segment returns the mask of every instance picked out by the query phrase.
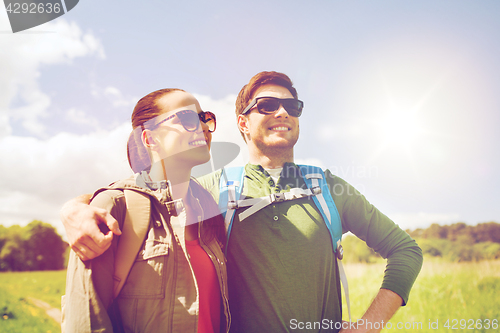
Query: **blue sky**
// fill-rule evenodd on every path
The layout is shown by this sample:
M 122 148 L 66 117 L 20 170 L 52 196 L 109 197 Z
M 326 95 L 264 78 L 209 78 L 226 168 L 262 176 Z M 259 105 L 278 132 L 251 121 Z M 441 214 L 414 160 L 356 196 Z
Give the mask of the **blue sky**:
M 62 228 L 57 216 L 61 205 L 71 197 L 87 192 L 130 174 L 126 161 L 125 142 L 130 130 L 130 115 L 136 101 L 149 92 L 166 87 L 179 87 L 196 94 L 204 109 L 213 111 L 218 117 L 218 128 L 213 141 L 230 141 L 242 146 L 242 153 L 234 163 L 243 164 L 246 159 L 245 148 L 234 124 L 234 100 L 241 87 L 255 74 L 263 70 L 277 70 L 291 77 L 305 106 L 300 122 L 301 134 L 295 150 L 295 160 L 328 168 L 358 188 L 373 204 L 403 227 L 413 229 L 439 223 L 500 221 L 500 156 L 498 152 L 500 116 L 500 3 L 496 1 L 256 1 L 252 2 L 218 1 L 185 1 L 173 3 L 158 0 L 132 1 L 108 1 L 82 0 L 71 12 L 55 20 L 24 32 L 12 35 L 5 10 L 0 9 L 0 225 L 27 224 L 33 219 L 41 219 Z

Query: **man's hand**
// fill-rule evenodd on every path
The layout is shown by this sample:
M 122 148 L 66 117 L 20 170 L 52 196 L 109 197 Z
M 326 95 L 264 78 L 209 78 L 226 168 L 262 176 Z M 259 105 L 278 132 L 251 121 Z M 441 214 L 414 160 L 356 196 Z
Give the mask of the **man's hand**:
M 66 231 L 69 243 L 74 252 L 84 261 L 92 259 L 99 256 L 107 250 L 111 244 L 113 238 L 113 234 L 121 235 L 118 223 L 107 210 L 95 207 L 89 205 L 91 196 L 89 195 L 83 195 L 65 203 L 61 211 L 60 216 Z M 100 224 L 106 225 L 109 230 L 104 234 L 99 227 Z
M 385 326 L 402 304 L 403 300 L 399 295 L 387 289 L 380 289 L 379 292 L 362 318 L 355 323 L 351 323 L 345 322 L 345 324 L 339 333 L 361 332 L 372 333 L 380 332 L 383 324 Z M 366 323 L 371 323 L 371 325 L 365 324 Z

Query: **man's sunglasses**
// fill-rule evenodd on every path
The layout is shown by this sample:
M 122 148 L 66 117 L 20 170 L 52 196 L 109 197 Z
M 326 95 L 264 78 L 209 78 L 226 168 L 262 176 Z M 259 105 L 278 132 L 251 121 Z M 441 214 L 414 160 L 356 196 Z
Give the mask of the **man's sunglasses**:
M 298 117 L 301 115 L 304 104 L 303 102 L 297 99 L 291 98 L 282 99 L 273 97 L 257 97 L 244 109 L 242 113 L 243 115 L 251 111 L 256 106 L 259 113 L 268 115 L 273 113 L 277 111 L 280 107 L 281 104 L 289 115 L 294 117 Z
M 209 111 L 201 111 L 200 113 L 190 110 L 182 110 L 164 119 L 155 125 L 154 124 L 153 130 L 159 126 L 163 123 L 171 119 L 176 116 L 178 117 L 185 130 L 189 132 L 194 132 L 199 129 L 200 121 L 206 124 L 208 127 L 209 132 L 214 132 L 216 128 L 216 119 L 215 114 Z

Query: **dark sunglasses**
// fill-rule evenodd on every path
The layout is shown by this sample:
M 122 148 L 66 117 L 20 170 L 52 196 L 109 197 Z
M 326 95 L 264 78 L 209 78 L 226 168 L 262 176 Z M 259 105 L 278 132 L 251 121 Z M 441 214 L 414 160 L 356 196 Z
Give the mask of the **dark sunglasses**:
M 171 119 L 176 116 L 179 118 L 181 123 L 186 131 L 191 132 L 198 130 L 201 121 L 207 125 L 209 132 L 214 132 L 216 128 L 216 115 L 209 111 L 201 111 L 200 113 L 190 110 L 182 110 L 164 119 L 155 125 L 154 124 L 153 130 L 159 126 L 163 123 Z
M 273 113 L 277 111 L 280 107 L 281 104 L 289 115 L 294 117 L 298 117 L 301 115 L 304 104 L 303 102 L 297 99 L 291 98 L 282 99 L 273 97 L 257 97 L 244 109 L 242 113 L 243 115 L 251 111 L 256 106 L 259 113 L 268 115 Z

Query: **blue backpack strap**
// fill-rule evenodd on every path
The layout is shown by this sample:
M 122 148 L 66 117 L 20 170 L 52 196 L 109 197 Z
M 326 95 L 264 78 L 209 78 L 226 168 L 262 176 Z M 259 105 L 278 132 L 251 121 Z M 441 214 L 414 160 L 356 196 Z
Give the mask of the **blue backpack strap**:
M 333 249 L 336 253 L 340 243 L 339 242 L 342 236 L 342 229 L 341 220 L 337 208 L 331 195 L 331 193 L 325 178 L 325 174 L 321 168 L 315 166 L 305 165 L 298 165 L 303 178 L 308 187 L 312 190 L 316 187 L 321 188 L 321 193 L 311 197 L 319 210 L 329 231 L 331 237 Z
M 219 208 L 224 218 L 226 233 L 226 242 L 225 251 L 227 256 L 227 249 L 236 207 L 236 201 L 240 199 L 243 185 L 244 171 L 244 167 L 230 167 L 228 168 L 223 168 L 220 180 L 219 189 Z
M 342 233 L 341 219 L 333 199 L 322 169 L 318 167 L 306 165 L 298 165 L 304 180 L 309 188 L 314 192 L 318 192 L 313 188 L 318 187 L 321 189 L 321 193 L 312 196 L 314 202 L 319 210 L 328 229 L 331 237 L 333 250 L 338 260 L 339 276 L 343 286 L 349 315 L 349 321 L 351 321 L 351 314 L 348 283 L 341 260 L 343 256 L 343 250 L 340 244 Z

